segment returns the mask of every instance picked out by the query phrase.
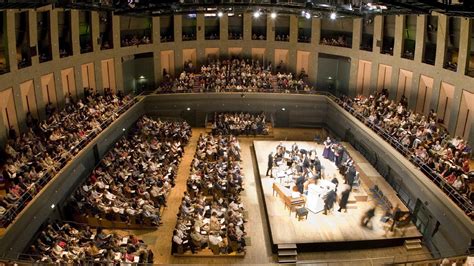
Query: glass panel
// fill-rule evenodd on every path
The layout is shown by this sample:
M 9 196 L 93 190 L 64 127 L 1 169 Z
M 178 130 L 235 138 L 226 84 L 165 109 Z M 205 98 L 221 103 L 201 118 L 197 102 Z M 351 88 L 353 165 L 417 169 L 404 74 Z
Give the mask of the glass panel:
M 303 17 L 298 17 L 298 42 L 309 43 L 311 42 L 311 35 L 312 25 L 312 21 L 311 19 L 307 19 Z
M 93 51 L 92 40 L 92 35 L 91 24 L 92 26 L 91 17 L 91 12 L 89 11 L 79 11 L 79 24 L 80 44 L 81 54 L 84 53 L 92 52 Z
M 395 21 L 395 17 L 396 16 L 393 15 L 389 16 L 385 16 L 383 20 L 384 20 L 383 27 L 383 37 L 381 53 L 386 54 L 393 55 L 394 42 L 395 26 L 396 22 Z
M 362 19 L 362 37 L 360 45 L 360 50 L 372 51 L 373 49 L 373 43 L 374 23 L 374 18 L 372 17 L 367 17 Z
M 58 33 L 59 41 L 58 39 L 59 47 L 59 53 L 61 58 L 69 56 L 73 55 L 72 54 L 72 46 L 71 23 L 71 12 L 69 11 L 59 11 L 58 14 Z
M 340 18 L 335 20 L 329 19 L 321 19 L 321 44 L 326 45 L 346 47 L 352 47 L 352 40 L 353 20 L 352 18 L 348 19 Z
M 267 24 L 267 16 L 263 14 L 258 15 L 260 16 L 255 16 L 255 12 L 253 15 L 252 22 L 252 40 L 266 40 Z
M 52 58 L 51 44 L 50 23 L 50 15 L 48 10 L 44 12 L 37 12 L 37 39 L 38 43 L 39 61 L 40 63 L 50 61 Z
M 120 16 L 120 29 L 121 43 L 121 47 L 133 46 L 138 45 L 148 44 L 152 43 L 152 17 L 140 17 Z
M 403 40 L 402 57 L 404 58 L 413 60 L 414 59 L 416 40 L 417 17 L 417 15 L 407 15 L 405 19 L 405 22 L 403 32 Z
M 182 40 L 185 41 L 189 41 L 196 40 L 197 30 L 197 15 L 195 14 L 190 14 L 186 15 L 182 15 Z
M 208 40 L 219 40 L 220 38 L 220 17 L 213 13 L 211 14 L 205 14 L 205 39 Z
M 29 23 L 28 12 L 20 12 L 15 14 L 15 29 L 16 41 L 18 68 L 20 69 L 26 67 L 31 66 L 31 54 L 32 50 L 36 56 L 36 49 L 30 49 L 29 42 L 30 44 L 29 37 Z
M 5 11 L 0 11 L 0 23 L 2 23 L 0 26 L 0 75 L 6 73 L 10 71 L 9 65 L 8 54 L 8 41 L 6 33 L 6 18 Z
M 470 40 L 469 44 L 470 44 L 466 69 L 466 74 L 469 76 L 474 77 L 474 19 L 471 19 L 470 30 L 469 35 Z
M 424 52 L 423 57 L 423 63 L 428 63 L 426 64 L 435 65 L 436 55 L 437 39 L 438 17 L 436 16 L 427 16 L 425 34 Z
M 114 44 L 113 43 L 113 20 L 112 22 L 113 17 L 112 12 L 108 12 L 102 11 L 103 12 L 99 12 L 99 22 L 100 38 L 100 42 L 101 50 L 103 50 L 112 49 Z
M 290 17 L 288 16 L 278 15 L 275 19 L 275 41 L 284 41 L 288 42 L 290 37 L 289 35 L 290 33 Z

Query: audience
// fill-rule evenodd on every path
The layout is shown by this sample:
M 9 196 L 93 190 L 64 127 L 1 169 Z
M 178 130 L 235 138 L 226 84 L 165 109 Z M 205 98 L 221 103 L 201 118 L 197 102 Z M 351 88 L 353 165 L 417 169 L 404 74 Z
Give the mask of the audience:
M 185 122 L 165 122 L 144 116 L 137 123 L 128 137 L 124 137 L 118 141 L 113 149 L 104 157 L 99 165 L 92 173 L 89 178 L 74 194 L 73 204 L 78 214 L 96 216 L 110 220 L 117 220 L 128 223 L 149 225 L 156 226 L 160 224 L 160 212 L 162 207 L 166 207 L 166 199 L 170 190 L 175 184 L 175 178 L 180 160 L 183 154 L 183 148 L 187 143 L 191 134 L 191 127 Z
M 144 44 L 150 44 L 151 42 L 151 40 L 149 36 L 147 35 L 138 36 L 135 34 L 131 35 L 128 35 L 121 39 L 121 46 L 123 47 L 139 45 Z
M 191 68 L 185 63 L 185 70 L 177 77 L 173 81 L 169 81 L 162 83 L 158 91 L 165 92 L 224 92 L 228 91 L 239 92 L 272 92 L 276 91 L 291 92 L 297 92 L 302 91 L 309 92 L 313 89 L 304 82 L 303 78 L 298 77 L 290 73 L 277 72 L 276 74 L 272 74 L 272 66 L 270 62 L 267 66 L 263 66 L 258 60 L 241 59 L 226 60 L 220 61 L 219 59 L 214 62 L 202 66 L 199 74 L 195 74 L 194 68 Z
M 44 186 L 46 182 L 60 170 L 71 157 L 78 153 L 81 148 L 96 134 L 100 132 L 107 126 L 107 122 L 116 118 L 123 109 L 131 100 L 128 96 L 124 97 L 119 94 L 112 94 L 110 90 L 106 90 L 104 96 L 85 89 L 83 98 L 74 102 L 70 96 L 66 97 L 64 109 L 59 111 L 50 103 L 46 106 L 47 119 L 38 123 L 31 115 L 27 118 L 28 130 L 20 136 L 11 127 L 10 135 L 4 150 L 5 156 L 1 156 L 0 164 L 1 174 L 6 183 L 6 195 L 0 199 L 0 208 L 1 222 L 5 226 L 13 219 L 14 213 L 18 213 L 19 209 Z M 13 212 L 8 210 L 12 208 L 17 209 Z
M 256 114 L 246 113 L 242 112 L 240 113 L 215 113 L 212 131 L 214 135 L 220 134 L 227 135 L 236 135 L 234 136 L 243 135 L 268 135 L 268 128 L 266 124 L 266 117 L 264 113 Z
M 190 177 L 187 182 L 187 190 L 184 194 L 172 240 L 172 253 L 182 253 L 188 251 L 194 253 L 208 246 L 215 255 L 235 252 L 240 253 L 245 251 L 245 237 L 243 210 L 240 194 L 243 189 L 243 178 L 240 165 L 240 148 L 238 140 L 234 136 L 210 135 L 201 135 L 198 141 L 196 152 L 191 167 Z
M 27 248 L 25 252 L 24 259 L 30 260 L 38 263 L 55 264 L 73 264 L 77 265 L 81 264 L 96 263 L 153 263 L 153 253 L 142 240 L 138 239 L 135 235 L 121 235 L 114 233 L 107 234 L 102 228 L 92 229 L 88 226 L 82 226 L 57 222 L 48 224 L 37 236 L 32 245 Z
M 340 36 L 327 37 L 323 37 L 321 40 L 321 44 L 325 45 L 338 46 L 345 47 L 349 47 L 351 46 L 346 39 L 346 37 L 342 35 L 338 35 Z
M 432 109 L 427 116 L 413 112 L 407 108 L 407 99 L 403 96 L 399 103 L 388 99 L 388 92 L 385 90 L 376 95 L 367 97 L 359 96 L 353 99 L 344 96 L 340 102 L 342 106 L 349 110 L 353 109 L 356 113 L 360 114 L 365 118 L 365 122 L 371 127 L 380 129 L 398 142 L 394 145 L 401 146 L 410 152 L 405 156 L 409 156 L 412 161 L 420 166 L 422 171 L 429 176 L 436 176 L 445 181 L 442 186 L 452 186 L 464 199 L 472 202 L 474 198 L 473 188 L 474 176 L 470 168 L 470 158 L 472 150 L 461 137 L 451 137 L 446 129 L 437 124 L 437 115 Z

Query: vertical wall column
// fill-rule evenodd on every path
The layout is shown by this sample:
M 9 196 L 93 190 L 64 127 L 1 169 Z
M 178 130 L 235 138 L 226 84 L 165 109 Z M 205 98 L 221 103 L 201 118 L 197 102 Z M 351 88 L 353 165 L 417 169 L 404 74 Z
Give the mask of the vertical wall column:
M 266 20 L 266 41 L 275 41 L 275 20 L 270 18 L 270 17 L 268 14 L 265 16 Z M 261 17 L 258 19 L 262 19 L 262 15 Z
M 290 37 L 289 43 L 290 41 L 290 47 L 295 47 L 297 46 L 298 34 L 298 17 L 295 15 L 290 15 L 290 31 L 289 29 L 290 35 L 289 33 Z M 288 66 L 287 71 L 292 71 L 296 73 L 299 73 L 300 69 L 297 69 L 297 49 L 289 49 L 289 53 Z
M 101 48 L 100 41 L 100 32 L 99 15 L 97 11 L 90 11 L 91 13 L 91 23 L 92 35 L 91 40 L 92 38 L 92 44 L 93 50 L 95 53 L 100 52 Z M 102 87 L 102 84 L 100 83 L 99 87 Z
M 116 92 L 120 91 L 125 92 L 127 88 L 124 88 L 123 72 L 122 63 L 122 58 L 120 57 L 114 57 L 114 61 L 113 59 L 114 65 L 115 74 L 116 88 Z
M 321 19 L 319 18 L 313 18 L 312 21 L 311 37 L 313 45 L 314 44 L 319 45 L 320 41 L 321 33 L 320 35 L 321 29 Z
M 173 15 L 174 23 L 174 42 L 177 43 L 182 42 L 182 15 Z M 180 62 L 178 61 L 177 61 L 175 62 Z
M 196 39 L 198 42 L 206 40 L 205 39 L 205 21 L 204 14 L 202 13 L 198 13 L 196 19 L 196 25 L 197 29 L 196 34 L 197 34 Z
M 436 53 L 435 67 L 438 68 L 443 68 L 444 60 L 444 59 L 446 55 L 446 45 L 448 29 L 447 30 L 448 24 L 448 16 L 447 16 L 443 14 L 437 14 L 438 18 L 437 32 Z
M 174 37 L 174 42 L 182 42 L 182 15 L 174 15 L 174 28 L 175 32 Z M 182 57 L 183 51 L 180 49 L 175 49 L 174 54 L 174 59 L 176 72 L 175 73 L 177 76 L 183 69 L 183 55 Z
M 162 71 L 161 67 L 160 52 L 156 50 L 153 54 L 154 79 L 155 84 L 158 84 L 159 81 L 162 80 Z M 160 28 L 160 17 L 156 16 L 152 17 L 152 30 L 153 28 L 152 39 L 154 44 L 158 44 L 161 43 Z M 115 66 L 117 69 L 117 57 L 115 60 Z M 122 68 L 120 66 L 120 74 L 122 72 Z M 119 84 L 123 84 L 123 80 L 122 83 L 116 83 Z M 117 70 L 116 69 L 116 73 L 119 73 Z M 119 75 L 122 76 L 122 74 Z M 119 80 L 116 81 L 119 82 Z M 117 78 L 117 74 L 116 75 Z
M 35 47 L 37 52 L 36 53 L 38 53 L 37 29 L 37 14 L 35 10 L 28 10 L 28 20 L 29 42 L 30 40 L 29 46 L 31 47 Z M 34 55 L 36 56 L 31 55 L 31 62 L 33 67 L 34 67 L 39 64 L 39 58 L 38 54 Z
M 18 125 L 18 128 L 20 132 L 24 132 L 27 130 L 26 119 L 26 113 L 24 112 L 23 103 L 21 98 L 21 94 L 20 85 L 17 83 L 12 86 L 12 90 L 17 121 Z M 41 108 L 43 109 L 38 111 L 43 111 L 43 115 L 44 113 L 44 108 Z M 44 118 L 44 115 L 43 117 L 40 118 Z
M 463 91 L 461 87 L 456 87 L 454 91 L 454 96 L 452 102 L 454 103 L 450 106 L 452 107 L 450 114 L 448 129 L 449 132 L 451 136 L 454 136 L 456 130 L 458 119 L 459 111 L 460 111 L 462 95 Z
M 8 9 L 5 11 L 6 19 L 6 30 L 7 42 L 8 54 L 8 58 L 7 58 L 10 69 L 10 73 L 11 72 L 18 70 L 17 54 L 16 45 L 15 21 L 15 11 L 11 10 L 12 9 Z
M 227 41 L 228 39 L 228 25 L 229 21 L 228 18 L 229 18 L 227 14 L 224 14 L 223 16 L 219 18 L 219 22 L 220 26 L 219 33 L 220 41 Z M 227 54 L 227 51 L 220 51 L 220 54 Z
M 401 57 L 403 44 L 403 32 L 404 28 L 405 20 L 406 19 L 404 15 L 397 15 L 395 21 L 394 43 L 393 56 L 398 57 L 396 58 Z
M 417 18 L 416 34 L 415 55 L 414 59 L 417 64 L 423 63 L 422 62 L 422 60 L 424 56 L 424 45 L 426 37 L 426 27 L 427 19 L 426 15 L 418 15 Z M 415 87 L 412 88 L 416 88 L 416 85 Z
M 250 13 L 243 13 L 243 40 L 246 42 L 251 41 L 252 37 L 251 38 L 252 32 L 252 14 Z M 250 55 L 250 51 L 249 50 L 248 55 Z
M 440 76 L 436 76 L 434 77 L 433 78 L 433 85 L 431 97 L 429 107 L 430 105 L 430 109 L 432 109 L 436 111 L 438 109 L 439 97 L 441 89 L 441 83 L 442 79 Z
M 467 18 L 461 18 L 460 39 L 459 47 L 458 68 L 457 70 L 459 75 L 465 75 L 468 65 L 468 55 L 470 52 L 470 34 L 471 20 Z
M 397 97 L 398 86 L 400 73 L 400 69 L 397 65 L 393 65 L 392 68 L 392 76 L 391 85 L 389 89 L 389 99 L 395 100 Z
M 373 43 L 372 48 L 373 46 L 373 53 L 376 54 L 380 54 L 382 49 L 383 39 L 383 29 L 384 17 L 382 16 L 375 16 L 374 21 Z
M 114 49 L 120 49 L 121 45 L 120 32 L 120 16 L 113 14 L 112 17 L 112 28 L 113 32 L 112 36 L 113 40 L 112 39 Z M 153 42 L 155 42 L 154 38 L 153 40 L 152 38 Z M 118 83 L 116 84 L 120 84 L 122 83 Z
M 352 45 L 352 49 L 354 49 L 359 50 L 362 37 L 362 18 L 355 18 L 357 19 L 353 19 L 353 30 Z
M 47 103 L 45 101 L 44 103 L 43 91 L 41 85 L 41 77 L 36 75 L 33 79 L 33 81 L 34 91 L 35 95 L 39 120 L 43 120 L 46 119 L 45 107 Z M 17 110 L 23 110 L 23 107 L 22 109 L 18 109 L 18 104 L 22 103 L 21 99 L 16 100 L 18 99 L 15 98 L 15 102 L 17 107 Z M 18 121 L 25 121 L 24 117 L 22 117 L 18 116 Z M 18 111 L 17 114 L 19 115 Z M 14 89 L 16 89 L 15 86 Z
M 344 88 L 347 89 L 347 90 L 350 97 L 355 97 L 357 92 L 357 90 L 351 89 L 350 88 L 355 88 L 357 87 L 357 83 L 358 71 L 359 62 L 358 58 L 351 58 L 350 74 L 349 79 L 349 88 Z
M 417 71 L 414 71 L 412 75 L 412 78 L 410 95 L 406 95 L 406 96 L 408 99 L 408 109 L 416 110 L 416 104 L 418 99 L 419 93 L 420 74 L 422 74 Z
M 77 98 L 82 98 L 84 94 L 84 86 L 82 78 L 82 67 L 83 66 L 79 65 L 74 68 L 75 74 L 75 80 L 76 86 Z
M 72 45 L 73 55 L 79 55 L 80 53 L 80 48 L 79 27 L 79 10 L 74 9 L 70 11 L 71 17 L 71 26 L 70 30 L 71 30 Z M 81 83 L 77 83 L 77 84 L 82 84 L 76 88 L 81 90 L 80 96 L 81 94 L 82 96 L 83 89 L 82 80 Z M 77 78 L 76 81 L 78 80 Z
M 8 137 L 7 135 L 7 131 L 1 129 L 6 129 L 6 126 L 4 120 L 3 122 L 3 117 L 4 116 L 0 115 L 0 147 L 5 147 L 6 141 Z
M 96 92 L 100 93 L 102 96 L 104 92 L 104 89 L 102 77 L 103 76 L 102 69 L 102 61 L 100 60 L 95 60 L 93 66 L 94 64 L 94 68 L 95 88 Z
M 53 73 L 55 85 L 55 90 L 57 101 L 57 107 L 60 109 L 64 108 L 64 92 L 62 78 L 61 74 L 61 70 L 58 70 Z
M 49 27 L 51 35 L 51 42 L 52 56 L 52 60 L 58 60 L 60 57 L 59 50 L 59 46 L 58 19 L 58 9 L 51 9 L 50 12 L 50 27 Z

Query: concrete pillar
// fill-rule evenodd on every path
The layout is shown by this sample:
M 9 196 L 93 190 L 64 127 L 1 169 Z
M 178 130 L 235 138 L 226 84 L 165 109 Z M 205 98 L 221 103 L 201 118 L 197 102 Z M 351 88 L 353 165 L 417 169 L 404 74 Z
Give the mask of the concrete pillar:
M 32 47 L 36 47 L 37 54 L 39 51 L 38 52 L 37 27 L 37 15 L 35 10 L 28 10 L 28 20 L 29 42 L 29 46 Z M 38 65 L 39 63 L 39 56 L 38 54 L 35 56 L 31 55 L 31 62 L 33 67 Z
M 19 83 L 15 83 L 12 87 L 12 92 L 15 105 L 15 110 L 17 118 L 19 131 L 24 133 L 27 129 L 26 120 L 26 113 L 24 112 L 23 103 L 21 97 L 21 95 Z M 45 112 L 44 103 L 40 109 L 38 104 L 43 102 L 41 97 L 40 101 L 37 101 L 38 109 L 39 116 L 41 120 L 46 118 L 45 117 Z M 41 90 L 39 87 L 39 89 L 35 87 L 35 94 L 37 95 L 39 90 L 39 94 L 41 94 Z M 42 117 L 41 115 L 42 112 Z
M 298 16 L 294 15 L 290 15 L 290 37 L 289 41 L 292 47 L 294 47 L 296 44 L 297 46 L 298 38 Z M 292 50 L 294 50 L 293 48 Z
M 419 92 L 420 73 L 418 72 L 413 72 L 411 90 L 410 95 L 406 95 L 408 99 L 408 109 L 414 110 L 416 109 L 416 105 Z
M 446 44 L 448 33 L 448 16 L 447 16 L 443 14 L 437 14 L 438 18 L 437 35 L 436 50 L 436 54 L 435 67 L 438 68 L 442 68 L 444 64 L 445 60 L 446 52 Z
M 197 26 L 196 35 L 197 33 L 196 39 L 198 42 L 206 40 L 205 39 L 205 21 L 204 14 L 202 13 L 198 13 L 196 18 Z
M 243 13 L 243 40 L 246 41 L 251 41 L 252 39 L 252 14 L 250 13 Z
M 3 116 L 0 116 L 0 147 L 4 147 L 6 143 L 7 137 L 7 129 L 4 121 L 3 120 Z
M 417 16 L 416 35 L 415 51 L 414 58 L 415 62 L 418 64 L 422 63 L 422 60 L 424 56 L 424 46 L 426 38 L 426 30 L 427 16 L 425 15 L 419 15 Z
M 471 122 L 470 129 L 471 127 L 470 131 L 469 136 L 465 137 L 465 139 L 467 138 L 468 143 L 470 147 L 473 147 L 474 145 L 474 123 Z M 471 121 L 473 121 L 472 119 L 471 117 Z
M 431 99 L 429 99 L 430 103 L 430 109 L 437 110 L 438 108 L 439 98 L 441 87 L 441 83 L 442 79 L 440 76 L 436 76 L 434 77 L 433 78 L 433 86 L 432 90 Z
M 79 34 L 80 36 L 79 29 L 79 10 L 74 10 L 74 9 L 70 11 L 71 17 L 71 29 L 70 27 L 71 32 L 72 44 L 73 55 L 80 55 L 80 39 Z M 81 91 L 83 91 L 83 87 L 82 82 L 79 88 L 81 88 Z M 77 79 L 77 74 L 76 76 L 76 81 Z
M 36 101 L 39 119 L 40 121 L 46 119 L 45 107 L 47 103 L 47 102 L 44 101 L 42 89 L 41 85 L 41 77 L 36 75 L 33 79 L 33 83 Z M 19 98 L 15 98 L 15 102 L 18 110 L 23 110 L 23 108 L 19 109 L 18 109 L 18 105 L 21 105 L 22 101 L 21 100 L 21 96 L 17 97 Z M 19 118 L 21 117 L 18 117 L 18 121 L 22 121 L 24 120 Z M 19 84 L 18 86 L 18 92 L 19 90 Z M 17 110 L 17 115 L 19 113 Z M 17 94 L 16 91 L 15 94 Z M 19 91 L 18 94 L 20 94 Z
M 102 61 L 100 60 L 96 60 L 93 62 L 94 66 L 94 73 L 96 88 L 96 92 L 101 93 L 99 94 L 103 95 L 104 91 L 102 76 L 104 74 L 102 71 Z
M 76 89 L 77 97 L 78 99 L 83 97 L 84 93 L 84 87 L 82 77 L 82 65 L 78 65 L 74 67 L 75 77 Z
M 350 97 L 355 97 L 356 95 L 357 80 L 358 74 L 358 70 L 359 62 L 358 58 L 351 58 L 350 74 L 349 79 L 349 88 L 347 88 L 348 93 Z
M 174 42 L 181 42 L 182 40 L 182 15 L 173 15 L 174 23 Z M 176 62 L 178 62 L 177 60 Z
M 450 117 L 449 121 L 448 130 L 451 136 L 454 136 L 456 129 L 457 123 L 461 102 L 462 94 L 463 90 L 460 88 L 455 88 L 454 92 L 454 96 L 452 101 Z M 462 28 L 461 31 L 462 33 Z M 462 36 L 461 39 L 462 41 Z M 459 67 L 458 70 L 460 69 Z
M 100 44 L 100 30 L 99 13 L 96 11 L 88 11 L 91 12 L 91 22 L 92 36 L 91 36 L 93 52 L 100 52 L 101 49 Z
M 352 49 L 354 49 L 359 50 L 362 37 L 362 18 L 355 18 L 357 19 L 353 19 L 353 26 L 352 45 Z
M 388 87 L 389 93 L 389 98 L 394 100 L 397 96 L 398 85 L 399 81 L 400 69 L 398 66 L 394 65 L 392 67 L 392 76 L 391 85 L 389 89 Z
M 402 53 L 403 43 L 404 38 L 403 32 L 405 23 L 405 19 L 406 19 L 404 15 L 397 15 L 395 21 L 395 28 L 394 41 L 393 56 L 400 57 L 401 57 Z
M 266 31 L 266 41 L 275 41 L 275 20 L 271 19 L 269 15 L 265 15 L 267 16 L 264 16 L 266 20 L 266 26 L 267 24 Z M 259 18 L 262 19 L 262 16 Z
M 153 54 L 153 58 L 154 76 L 154 80 L 155 84 L 158 84 L 163 78 L 163 74 L 161 66 L 161 62 L 160 51 L 155 51 Z
M 314 44 L 318 45 L 320 44 L 320 40 L 321 34 L 320 36 L 321 30 L 321 19 L 319 18 L 313 18 L 312 21 L 311 37 L 312 41 L 311 43 Z
M 113 14 L 112 15 L 112 28 L 113 32 L 112 36 L 113 48 L 116 49 L 120 48 L 121 47 L 121 43 L 120 28 L 121 30 L 120 23 L 120 16 Z M 154 38 L 153 41 L 155 41 Z
M 468 65 L 470 49 L 470 36 L 471 20 L 467 18 L 461 18 L 460 38 L 459 49 L 458 64 L 458 68 L 457 70 L 459 75 L 465 75 Z
M 51 42 L 52 56 L 52 61 L 57 60 L 60 58 L 59 49 L 59 43 L 58 22 L 58 9 L 53 9 L 49 11 L 50 13 L 50 28 L 49 26 Z
M 379 65 L 377 61 L 372 61 L 371 67 L 370 84 L 369 93 L 371 94 L 375 94 L 377 90 L 378 76 Z
M 383 31 L 384 17 L 382 16 L 375 16 L 374 21 L 373 44 L 373 52 L 374 54 L 378 54 L 381 53 L 382 49 L 383 37 Z
M 227 14 L 224 14 L 221 18 L 220 16 L 219 23 L 220 28 L 219 31 L 219 39 L 222 41 L 227 41 L 228 39 L 228 30 L 229 18 Z M 220 51 L 220 54 L 227 54 L 227 51 Z
M 55 70 L 57 71 L 53 72 L 55 86 L 55 90 L 57 101 L 57 106 L 59 109 L 63 109 L 64 107 L 64 99 L 63 84 L 61 78 L 61 70 Z
M 115 77 L 116 87 L 116 92 L 120 91 L 124 92 L 126 88 L 124 88 L 123 73 L 122 62 L 122 58 L 120 57 L 115 57 L 114 60 Z
M 7 57 L 6 59 L 9 66 L 11 72 L 16 71 L 18 68 L 17 53 L 16 48 L 16 44 L 15 21 L 15 11 L 10 9 L 5 10 L 6 26 L 6 41 L 4 41 L 5 45 L 6 45 L 5 49 L 7 50 Z
M 311 50 L 315 52 L 310 52 L 310 57 L 309 62 L 313 62 L 314 63 L 309 63 L 308 69 L 307 71 L 309 82 L 315 86 L 316 86 L 317 81 L 318 65 L 318 61 L 319 53 L 314 50 L 316 49 L 313 49 Z

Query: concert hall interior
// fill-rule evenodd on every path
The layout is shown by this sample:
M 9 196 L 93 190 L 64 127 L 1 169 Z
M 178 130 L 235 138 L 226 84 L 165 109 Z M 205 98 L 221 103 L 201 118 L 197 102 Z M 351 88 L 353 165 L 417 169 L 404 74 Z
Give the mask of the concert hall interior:
M 474 265 L 474 64 L 474 3 L 468 0 L 132 0 L 0 0 L 0 265 L 47 264 L 226 264 L 399 265 Z

